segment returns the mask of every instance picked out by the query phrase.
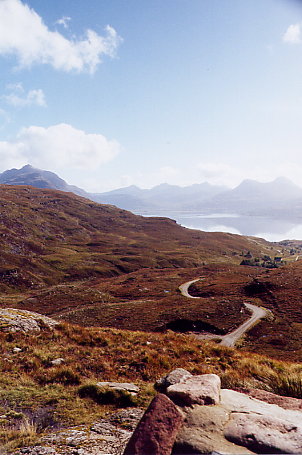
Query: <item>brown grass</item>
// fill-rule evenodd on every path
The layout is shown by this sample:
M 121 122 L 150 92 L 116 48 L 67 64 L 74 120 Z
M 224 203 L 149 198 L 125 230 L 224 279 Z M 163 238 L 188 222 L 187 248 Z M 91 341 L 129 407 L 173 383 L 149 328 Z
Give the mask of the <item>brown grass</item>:
M 0 334 L 2 363 L 0 369 L 1 378 L 0 407 L 0 414 L 8 413 L 8 420 L 2 423 L 2 434 L 0 431 L 0 443 L 14 445 L 13 440 L 20 440 L 20 421 L 17 417 L 20 413 L 31 417 L 33 428 L 38 425 L 38 417 L 43 409 L 47 409 L 47 415 L 52 416 L 50 426 L 55 425 L 88 423 L 97 419 L 107 411 L 123 404 L 124 397 L 105 397 L 103 401 L 94 397 L 81 398 L 78 391 L 85 386 L 101 381 L 135 381 L 141 388 L 137 403 L 146 406 L 152 395 L 150 387 L 158 378 L 177 367 L 184 367 L 194 374 L 216 373 L 221 376 L 224 387 L 255 387 L 295 396 L 300 395 L 301 377 L 302 366 L 273 360 L 256 354 L 242 353 L 233 349 L 206 342 L 201 342 L 187 336 L 170 332 L 166 334 L 156 334 L 108 329 L 85 328 L 62 324 L 53 331 L 45 329 L 41 333 L 21 334 Z M 60 366 L 52 366 L 50 362 L 57 357 L 65 358 L 64 364 Z M 284 377 L 293 378 L 290 386 L 284 386 Z M 16 345 L 23 350 L 18 353 L 12 352 Z M 32 434 L 23 437 L 24 444 Z M 273 378 L 280 378 L 279 383 L 274 382 Z M 38 431 L 46 431 L 40 426 Z

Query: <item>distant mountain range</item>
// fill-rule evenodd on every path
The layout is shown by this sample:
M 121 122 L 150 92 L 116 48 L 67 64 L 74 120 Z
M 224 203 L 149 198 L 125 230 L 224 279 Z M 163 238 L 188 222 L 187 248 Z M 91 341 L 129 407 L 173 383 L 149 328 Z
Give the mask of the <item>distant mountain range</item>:
M 0 184 L 17 185 L 29 185 L 39 188 L 48 188 L 74 193 L 100 203 L 114 205 L 120 208 L 136 212 L 140 212 L 191 211 L 206 213 L 235 213 L 245 215 L 264 215 L 285 217 L 300 217 L 302 213 L 302 188 L 296 185 L 287 178 L 280 177 L 271 182 L 263 183 L 252 180 L 245 180 L 234 189 L 210 184 L 206 182 L 185 187 L 181 187 L 164 183 L 149 189 L 142 189 L 134 185 L 102 193 L 89 193 L 80 188 L 68 184 L 53 172 L 42 170 L 27 165 L 19 169 L 11 169 L 0 174 Z

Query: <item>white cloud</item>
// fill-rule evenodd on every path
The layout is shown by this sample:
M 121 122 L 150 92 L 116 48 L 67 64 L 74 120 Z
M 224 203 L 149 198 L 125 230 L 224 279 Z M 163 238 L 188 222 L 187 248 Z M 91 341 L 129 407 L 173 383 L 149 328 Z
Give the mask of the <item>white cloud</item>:
M 219 185 L 235 186 L 235 185 L 239 184 L 242 179 L 245 178 L 244 173 L 242 170 L 221 162 L 202 162 L 197 164 L 197 168 L 199 173 L 199 180 L 202 182 L 206 181 L 212 184 Z
M 62 25 L 66 30 L 69 26 L 69 22 L 71 21 L 71 17 L 65 16 L 61 17 L 63 18 L 58 19 L 55 23 L 55 24 Z
M 301 24 L 297 23 L 298 24 L 291 24 L 287 29 L 283 36 L 283 41 L 287 43 L 293 44 L 297 44 L 301 43 Z
M 58 70 L 67 71 L 75 71 L 79 72 L 86 71 L 93 73 L 101 62 L 102 56 L 108 56 L 113 57 L 117 48 L 121 41 L 116 31 L 109 25 L 105 28 L 105 36 L 98 35 L 95 31 L 88 29 L 85 35 L 82 39 L 68 39 L 58 32 L 49 30 L 39 15 L 27 5 L 18 0 L 0 0 L 0 55 L 6 56 L 11 55 L 16 56 L 19 66 L 24 67 L 29 67 L 34 64 L 47 64 Z
M 16 84 L 11 84 L 7 86 L 12 92 L 7 95 L 3 95 L 3 99 L 9 104 L 16 107 L 22 107 L 34 105 L 42 106 L 46 106 L 46 102 L 44 93 L 42 89 L 38 89 L 30 90 L 26 93 L 21 83 Z
M 32 126 L 22 129 L 13 141 L 0 142 L 0 159 L 3 170 L 12 166 L 17 167 L 29 163 L 39 168 L 59 170 L 64 168 L 88 170 L 94 170 L 104 163 L 112 159 L 117 155 L 121 148 L 119 144 L 113 140 L 109 140 L 101 134 L 88 134 L 81 130 L 76 129 L 70 125 L 64 123 L 45 128 L 36 126 Z
M 172 180 L 176 178 L 179 178 L 180 172 L 179 170 L 173 167 L 169 166 L 164 166 L 159 169 L 158 176 L 161 180 L 161 182 L 171 181 Z

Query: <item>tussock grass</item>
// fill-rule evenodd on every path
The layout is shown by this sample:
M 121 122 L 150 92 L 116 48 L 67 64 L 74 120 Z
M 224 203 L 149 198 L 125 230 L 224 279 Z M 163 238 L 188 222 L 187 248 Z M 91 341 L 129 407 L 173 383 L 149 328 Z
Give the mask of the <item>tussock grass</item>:
M 38 439 L 38 435 L 37 428 L 34 422 L 31 421 L 24 417 L 19 424 L 10 424 L 6 425 L 4 424 L 0 424 L 0 442 L 1 440 L 0 453 L 2 448 L 5 452 L 2 453 L 10 452 L 12 450 L 24 446 L 34 444 Z
M 283 395 L 302 399 L 302 371 L 299 372 L 295 371 L 286 371 L 278 375 L 274 374 L 268 381 L 268 387 L 271 392 L 281 395 Z

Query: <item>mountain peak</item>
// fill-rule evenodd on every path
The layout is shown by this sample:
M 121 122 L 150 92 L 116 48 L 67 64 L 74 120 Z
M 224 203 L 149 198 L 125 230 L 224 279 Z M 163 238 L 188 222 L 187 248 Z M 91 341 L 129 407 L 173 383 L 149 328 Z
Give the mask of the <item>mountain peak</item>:
M 18 169 L 12 168 L 14 169 L 7 170 L 0 174 L 0 184 L 15 185 L 29 185 L 38 188 L 45 188 L 54 189 L 67 192 L 72 192 L 79 195 L 83 196 L 87 196 L 87 193 L 83 190 L 75 186 L 69 185 L 62 179 L 59 176 L 52 172 L 35 168 L 29 164 L 25 164 L 22 168 Z

